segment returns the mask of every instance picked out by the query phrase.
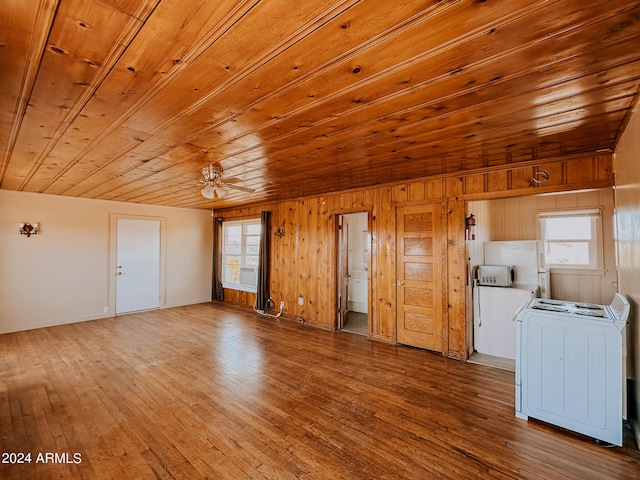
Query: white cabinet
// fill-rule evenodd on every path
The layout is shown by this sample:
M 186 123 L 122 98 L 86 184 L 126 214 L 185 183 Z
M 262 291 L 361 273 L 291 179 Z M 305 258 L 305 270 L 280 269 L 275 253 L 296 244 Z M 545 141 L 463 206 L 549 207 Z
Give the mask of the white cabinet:
M 367 313 L 368 295 L 368 285 L 367 272 L 354 271 L 350 273 L 348 295 L 348 310 L 351 311 L 363 313 Z
M 516 331 L 513 318 L 517 310 L 522 306 L 523 302 L 529 303 L 536 295 L 538 287 L 522 288 L 498 287 L 474 286 L 474 348 L 476 352 L 514 360 L 516 356 Z

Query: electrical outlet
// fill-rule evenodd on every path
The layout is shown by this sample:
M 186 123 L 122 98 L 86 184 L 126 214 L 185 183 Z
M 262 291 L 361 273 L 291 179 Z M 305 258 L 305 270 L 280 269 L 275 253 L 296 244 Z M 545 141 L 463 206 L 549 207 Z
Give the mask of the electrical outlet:
M 283 310 L 285 305 L 285 303 L 286 302 L 282 301 L 280 303 L 280 310 Z
M 109 312 L 109 308 L 110 307 L 106 306 L 104 308 L 104 313 L 108 313 Z
M 304 299 L 303 297 L 299 297 L 298 300 L 298 305 L 303 306 L 304 304 Z

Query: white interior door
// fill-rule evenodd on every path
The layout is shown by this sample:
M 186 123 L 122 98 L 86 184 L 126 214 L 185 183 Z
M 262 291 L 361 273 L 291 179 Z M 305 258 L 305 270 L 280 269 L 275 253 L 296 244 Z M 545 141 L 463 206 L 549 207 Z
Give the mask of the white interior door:
M 116 250 L 116 314 L 158 308 L 160 303 L 160 220 L 117 219 Z

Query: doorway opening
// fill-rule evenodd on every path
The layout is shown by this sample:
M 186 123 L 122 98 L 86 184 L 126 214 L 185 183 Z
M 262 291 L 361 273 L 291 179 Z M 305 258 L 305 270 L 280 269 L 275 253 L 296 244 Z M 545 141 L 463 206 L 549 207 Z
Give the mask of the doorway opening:
M 466 292 L 467 318 L 467 343 L 469 347 L 469 361 L 486 364 L 509 370 L 515 370 L 515 329 L 512 319 L 522 302 L 531 300 L 531 295 L 542 298 L 560 299 L 569 298 L 573 301 L 591 304 L 607 304 L 616 292 L 615 246 L 612 240 L 615 235 L 613 228 L 614 196 L 611 187 L 599 189 L 508 197 L 497 199 L 478 199 L 466 203 L 466 216 L 473 214 L 477 222 L 475 239 L 466 241 L 468 279 Z M 602 241 L 597 248 L 603 262 L 602 269 L 557 267 L 548 264 L 548 248 L 544 243 L 551 240 L 545 232 L 548 219 L 553 219 L 563 226 L 569 225 L 570 215 L 580 216 L 588 233 L 582 237 Z M 509 265 L 515 268 L 515 282 L 510 289 L 478 285 L 476 272 L 479 265 Z M 579 228 L 572 226 L 570 240 L 562 243 L 564 248 L 581 236 Z M 519 290 L 524 298 L 516 298 Z M 597 220 L 597 213 L 601 214 L 601 222 Z M 507 351 L 504 345 L 511 345 Z
M 337 330 L 368 336 L 369 332 L 369 272 L 371 239 L 369 217 L 368 212 L 358 212 L 339 215 L 337 224 L 338 252 L 338 307 Z

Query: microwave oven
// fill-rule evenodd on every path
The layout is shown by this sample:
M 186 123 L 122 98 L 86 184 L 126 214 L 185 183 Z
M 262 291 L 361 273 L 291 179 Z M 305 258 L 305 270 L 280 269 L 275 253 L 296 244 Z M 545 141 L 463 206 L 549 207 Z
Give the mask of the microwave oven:
M 515 270 L 513 266 L 493 265 L 482 265 L 478 267 L 477 281 L 479 285 L 485 286 L 508 287 L 512 286 L 515 280 Z

